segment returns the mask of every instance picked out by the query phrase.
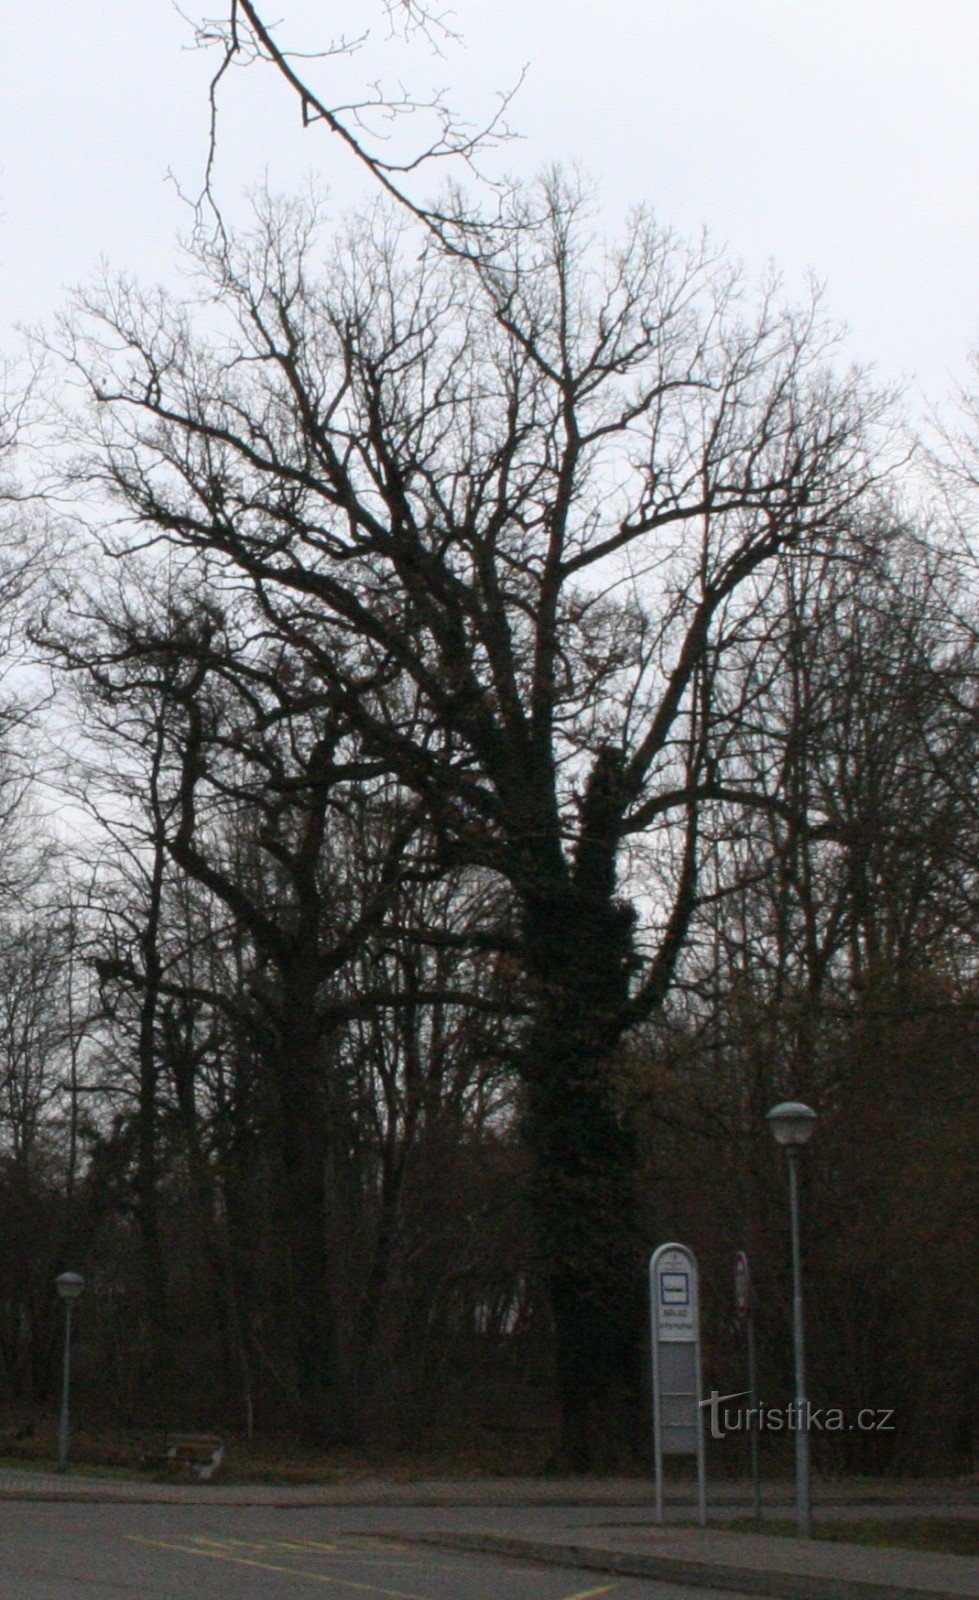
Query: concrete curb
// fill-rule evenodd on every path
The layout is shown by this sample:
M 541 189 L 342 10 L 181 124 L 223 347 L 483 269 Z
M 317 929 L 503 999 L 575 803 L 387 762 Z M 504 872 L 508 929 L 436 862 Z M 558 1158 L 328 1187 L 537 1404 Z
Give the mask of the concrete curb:
M 5 1462 L 0 1463 L 0 1500 L 25 1499 L 147 1504 L 181 1503 L 346 1508 L 362 1507 L 439 1509 L 492 1508 L 645 1509 L 652 1512 L 653 1485 L 646 1479 L 517 1479 L 493 1478 L 392 1480 L 381 1477 L 289 1484 L 217 1482 L 201 1485 L 193 1482 L 130 1477 L 102 1478 L 71 1472 L 65 1477 L 46 1471 L 21 1470 Z M 856 1481 L 852 1484 L 816 1483 L 814 1501 L 815 1508 L 842 1506 L 872 1514 L 875 1507 L 940 1510 L 940 1514 L 955 1516 L 960 1507 L 973 1514 L 979 1507 L 979 1482 L 891 1484 Z M 748 1512 L 751 1503 L 743 1483 L 712 1484 L 711 1511 Z M 781 1481 L 763 1484 L 766 1510 L 794 1505 L 794 1489 Z M 695 1506 L 688 1490 L 667 1491 L 666 1505 L 693 1515 Z
M 505 1556 L 547 1564 L 566 1566 L 740 1593 L 768 1597 L 772 1600 L 950 1600 L 948 1589 L 921 1589 L 854 1579 L 733 1566 L 566 1543 L 546 1542 L 488 1534 L 426 1533 L 389 1529 L 386 1534 L 406 1543 L 427 1544 L 446 1549 Z
M 150 1492 L 126 1491 L 115 1493 L 44 1489 L 26 1491 L 0 1488 L 0 1503 L 63 1504 L 99 1506 L 142 1506 L 167 1507 L 206 1506 L 213 1509 L 288 1510 L 360 1509 L 357 1505 L 326 1502 L 320 1500 L 296 1500 L 211 1497 L 193 1494 L 178 1497 L 154 1495 Z M 383 1509 L 404 1509 L 405 1501 L 376 1502 Z

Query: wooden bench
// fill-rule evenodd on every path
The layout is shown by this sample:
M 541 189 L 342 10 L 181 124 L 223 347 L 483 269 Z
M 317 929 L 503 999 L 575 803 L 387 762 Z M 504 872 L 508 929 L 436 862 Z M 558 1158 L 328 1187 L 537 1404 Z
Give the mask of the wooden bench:
M 219 1436 L 202 1433 L 177 1433 L 168 1431 L 158 1447 L 144 1449 L 140 1457 L 142 1465 L 173 1471 L 185 1469 L 195 1471 L 199 1481 L 209 1481 L 223 1460 L 224 1452 L 224 1440 Z

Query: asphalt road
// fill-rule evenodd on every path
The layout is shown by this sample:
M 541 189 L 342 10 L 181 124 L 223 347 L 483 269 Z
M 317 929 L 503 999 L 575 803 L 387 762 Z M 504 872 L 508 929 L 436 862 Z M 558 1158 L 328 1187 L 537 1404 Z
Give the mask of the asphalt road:
M 0 1504 L 0 1600 L 235 1600 L 322 1600 L 326 1594 L 338 1600 L 600 1600 L 722 1600 L 716 1591 L 455 1553 L 404 1544 L 368 1526 L 373 1519 L 341 1511 L 198 1507 L 5 1503 Z

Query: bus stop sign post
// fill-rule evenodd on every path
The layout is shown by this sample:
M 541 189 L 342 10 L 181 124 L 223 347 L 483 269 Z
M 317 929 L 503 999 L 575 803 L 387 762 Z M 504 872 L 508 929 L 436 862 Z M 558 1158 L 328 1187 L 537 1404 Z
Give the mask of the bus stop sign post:
M 699 1525 L 706 1526 L 706 1488 L 702 1393 L 698 1268 L 692 1252 L 682 1244 L 670 1243 L 660 1246 L 652 1255 L 649 1267 L 653 1390 L 653 1425 L 657 1523 L 663 1523 L 663 1455 L 695 1455 L 697 1459 Z
M 747 1339 L 748 1383 L 748 1396 L 750 1423 L 750 1446 L 754 1520 L 760 1525 L 761 1517 L 757 1378 L 754 1315 L 754 1294 L 748 1258 L 744 1251 L 739 1251 L 736 1258 L 735 1277 L 735 1301 L 738 1320 L 745 1327 Z

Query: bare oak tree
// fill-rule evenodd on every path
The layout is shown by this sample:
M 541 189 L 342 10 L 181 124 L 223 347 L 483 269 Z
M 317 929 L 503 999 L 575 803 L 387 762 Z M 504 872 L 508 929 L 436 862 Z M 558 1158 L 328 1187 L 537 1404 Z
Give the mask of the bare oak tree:
M 590 1402 L 635 1377 L 640 1245 L 635 1235 L 635 1144 L 609 1068 L 624 1035 L 663 1003 L 697 903 L 698 837 L 705 806 L 786 807 L 776 788 L 725 765 L 725 728 L 738 709 L 714 694 L 727 655 L 753 628 L 765 567 L 790 552 L 834 543 L 876 474 L 872 435 L 883 408 L 856 373 L 835 377 L 818 308 L 782 310 L 774 285 L 752 300 L 731 268 L 637 215 L 623 244 L 603 251 L 591 237 L 587 204 L 554 175 L 531 192 L 515 192 L 489 250 L 458 221 L 458 249 L 378 213 L 334 247 L 320 251 L 316 217 L 295 206 L 266 203 L 252 236 L 201 243 L 198 262 L 210 308 L 196 328 L 189 308 L 117 283 L 82 303 L 65 350 L 93 401 L 76 469 L 87 485 L 101 483 L 142 537 L 171 540 L 200 554 L 218 586 L 248 585 L 270 630 L 293 650 L 364 752 L 418 797 L 436 837 L 441 865 L 477 867 L 507 885 L 514 909 L 512 944 L 533 1007 L 519 1050 L 541 1256 L 550 1282 L 568 1457 L 586 1460 Z

